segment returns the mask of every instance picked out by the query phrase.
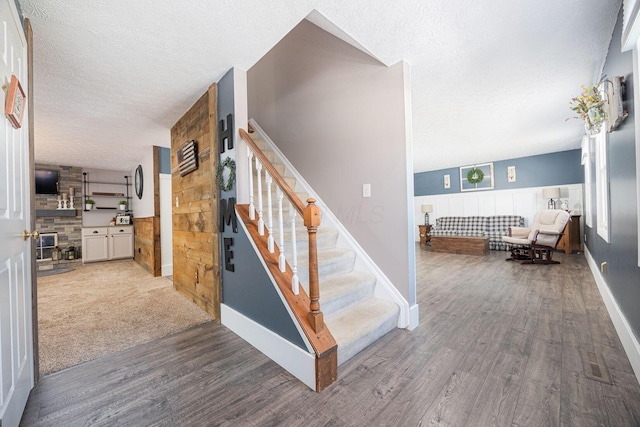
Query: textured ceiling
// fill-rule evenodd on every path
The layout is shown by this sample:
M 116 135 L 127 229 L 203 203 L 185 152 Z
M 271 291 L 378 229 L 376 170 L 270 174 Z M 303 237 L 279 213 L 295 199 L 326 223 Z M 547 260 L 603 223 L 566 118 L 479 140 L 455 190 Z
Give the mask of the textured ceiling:
M 564 121 L 572 115 L 567 102 L 579 92 L 581 84 L 590 83 L 602 68 L 621 0 L 456 1 L 444 0 L 295 0 L 285 1 L 243 0 L 136 0 L 19 0 L 24 16 L 30 19 L 34 30 L 36 162 L 131 171 L 142 156 L 140 147 L 170 145 L 169 129 L 204 92 L 232 66 L 248 69 L 312 11 L 311 21 L 322 24 L 323 16 L 329 21 L 323 27 L 389 65 L 405 59 L 411 66 L 415 172 L 578 148 L 583 127 L 578 120 Z

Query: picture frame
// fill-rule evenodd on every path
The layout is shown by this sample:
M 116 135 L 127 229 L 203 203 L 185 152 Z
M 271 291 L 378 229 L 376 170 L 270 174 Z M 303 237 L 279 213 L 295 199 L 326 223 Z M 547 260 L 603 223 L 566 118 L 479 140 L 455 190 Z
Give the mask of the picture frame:
M 493 163 L 483 163 L 460 167 L 460 174 L 461 192 L 469 191 L 488 190 L 494 188 L 494 168 Z
M 129 225 L 130 223 L 131 217 L 128 215 L 117 215 L 116 218 L 116 224 L 119 225 Z
M 14 128 L 19 129 L 21 127 L 27 100 L 23 89 L 19 81 L 15 75 L 12 75 L 11 78 L 5 104 L 5 115 L 8 119 Z

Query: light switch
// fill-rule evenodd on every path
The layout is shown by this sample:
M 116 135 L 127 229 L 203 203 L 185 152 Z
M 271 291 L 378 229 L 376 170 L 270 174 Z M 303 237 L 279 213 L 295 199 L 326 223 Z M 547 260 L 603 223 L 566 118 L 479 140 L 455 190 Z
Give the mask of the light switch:
M 362 191 L 362 196 L 363 198 L 367 198 L 371 197 L 371 185 L 369 184 L 363 184 Z
M 507 171 L 508 178 L 508 182 L 516 182 L 516 170 L 515 166 L 508 166 Z

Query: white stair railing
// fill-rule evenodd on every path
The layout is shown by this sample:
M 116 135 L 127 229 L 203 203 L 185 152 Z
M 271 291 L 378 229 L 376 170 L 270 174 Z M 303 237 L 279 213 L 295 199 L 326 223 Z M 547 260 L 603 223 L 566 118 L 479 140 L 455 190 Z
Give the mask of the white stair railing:
M 255 220 L 255 215 L 250 215 L 257 210 L 257 227 L 259 236 L 265 236 L 265 226 L 267 230 L 267 247 L 269 253 L 275 253 L 276 248 L 273 218 L 274 210 L 272 192 L 272 183 L 276 184 L 276 197 L 278 244 L 278 264 L 280 272 L 286 272 L 287 257 L 284 250 L 286 244 L 290 244 L 291 250 L 291 256 L 288 261 L 292 272 L 291 285 L 291 290 L 294 295 L 299 295 L 298 258 L 298 251 L 296 239 L 296 221 L 299 214 L 303 219 L 309 235 L 309 293 L 310 305 L 307 317 L 314 331 L 318 332 L 324 329 L 323 317 L 320 310 L 316 238 L 317 227 L 320 223 L 320 210 L 315 204 L 315 200 L 309 198 L 306 207 L 285 180 L 265 156 L 249 135 L 242 129 L 240 133 L 248 148 L 247 156 L 249 179 L 249 216 L 251 220 Z M 283 201 L 286 196 L 288 207 L 290 234 L 290 242 L 285 242 L 285 225 L 283 207 Z M 264 196 L 266 196 L 266 225 L 263 204 Z M 254 178 L 255 180 L 256 197 L 254 199 Z M 253 203 L 257 198 L 257 208 Z M 262 169 L 265 169 L 263 177 Z

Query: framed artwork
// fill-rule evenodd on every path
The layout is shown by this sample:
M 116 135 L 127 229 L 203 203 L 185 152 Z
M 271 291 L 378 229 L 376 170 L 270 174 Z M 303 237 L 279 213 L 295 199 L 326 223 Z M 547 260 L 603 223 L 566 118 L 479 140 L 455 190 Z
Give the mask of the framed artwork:
M 12 75 L 11 78 L 5 104 L 5 115 L 11 123 L 14 128 L 19 129 L 21 126 L 26 105 L 26 96 L 19 81 L 15 75 Z
M 485 163 L 483 164 L 478 164 L 460 167 L 460 173 L 461 191 L 472 191 L 494 189 L 494 170 L 493 163 Z
M 116 218 L 116 224 L 119 225 L 129 225 L 130 223 L 130 216 L 128 215 L 117 215 Z

